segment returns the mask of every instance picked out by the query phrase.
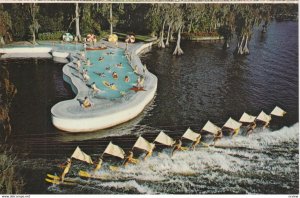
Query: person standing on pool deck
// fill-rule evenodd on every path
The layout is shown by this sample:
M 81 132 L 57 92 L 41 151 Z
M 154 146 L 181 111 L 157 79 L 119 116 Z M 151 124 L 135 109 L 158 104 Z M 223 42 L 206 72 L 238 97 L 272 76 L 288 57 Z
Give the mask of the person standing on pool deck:
M 91 86 L 92 90 L 93 88 L 93 93 L 96 93 L 100 91 L 100 89 L 96 87 L 96 85 L 94 81 Z
M 84 51 L 86 51 L 87 45 L 85 41 L 83 47 L 84 45 Z

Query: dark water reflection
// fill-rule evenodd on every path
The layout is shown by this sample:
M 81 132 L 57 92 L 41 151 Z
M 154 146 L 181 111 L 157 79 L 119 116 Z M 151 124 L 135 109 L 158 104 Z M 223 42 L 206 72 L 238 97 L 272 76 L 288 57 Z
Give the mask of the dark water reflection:
M 234 40 L 229 50 L 225 52 L 222 49 L 222 43 L 211 43 L 181 42 L 185 55 L 178 57 L 171 56 L 174 46 L 162 50 L 154 49 L 142 57 L 142 61 L 147 64 L 149 70 L 159 78 L 157 95 L 152 104 L 137 118 L 128 123 L 107 130 L 86 134 L 73 135 L 64 133 L 52 127 L 50 109 L 57 102 L 75 97 L 69 85 L 62 80 L 62 68 L 64 64 L 55 63 L 50 59 L 12 59 L 0 60 L 0 64 L 4 66 L 9 70 L 11 79 L 18 89 L 18 93 L 14 100 L 11 111 L 13 134 L 10 140 L 24 157 L 24 174 L 29 175 L 36 174 L 28 180 L 26 188 L 29 193 L 48 193 L 47 186 L 43 181 L 46 172 L 53 172 L 53 164 L 60 164 L 79 145 L 83 150 L 94 158 L 104 151 L 106 145 L 112 140 L 126 151 L 130 150 L 139 133 L 152 142 L 160 130 L 164 130 L 175 138 L 179 137 L 188 126 L 197 131 L 201 129 L 207 120 L 222 126 L 230 116 L 238 121 L 244 111 L 257 116 L 262 109 L 269 114 L 276 104 L 289 112 L 283 119 L 275 120 L 272 125 L 274 129 L 284 125 L 290 126 L 298 121 L 298 25 L 294 22 L 286 22 L 282 23 L 272 23 L 268 32 L 264 35 L 256 31 L 250 43 L 250 55 L 245 57 L 233 57 Z M 260 190 L 251 192 L 264 193 L 263 189 Z M 166 193 L 177 192 L 175 188 Z M 81 191 L 71 191 L 67 193 L 78 193 Z M 218 193 L 233 192 L 225 190 Z M 91 193 L 99 191 L 85 190 Z M 106 193 L 112 193 L 117 192 L 113 190 Z M 202 188 L 197 188 L 196 193 Z M 223 175 L 222 171 L 217 173 Z M 113 137 L 104 137 L 113 135 Z
M 157 107 L 153 109 L 152 115 L 144 119 L 143 123 L 153 126 L 175 130 L 180 126 L 184 129 L 189 126 L 198 131 L 208 119 L 220 125 L 224 124 L 230 116 L 238 120 L 244 111 L 253 115 L 258 115 L 262 109 L 269 114 L 276 104 L 289 112 L 284 121 L 285 124 L 290 125 L 298 121 L 298 47 L 297 26 L 293 23 L 277 23 L 270 25 L 268 34 L 262 35 L 258 32 L 255 33 L 250 43 L 251 55 L 244 57 L 234 57 L 232 53 L 233 48 L 226 52 L 221 49 L 222 43 L 211 43 L 183 42 L 182 47 L 186 55 L 179 57 L 171 57 L 173 47 L 162 50 L 153 50 L 144 56 L 143 60 L 159 78 L 159 83 L 156 101 Z M 286 37 L 287 28 L 291 35 Z

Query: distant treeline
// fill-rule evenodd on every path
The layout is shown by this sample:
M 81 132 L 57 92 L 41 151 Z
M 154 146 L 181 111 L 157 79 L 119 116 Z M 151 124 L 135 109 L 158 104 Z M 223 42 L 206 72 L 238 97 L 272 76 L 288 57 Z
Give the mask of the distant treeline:
M 172 38 L 173 36 L 177 35 L 178 31 L 187 33 L 208 32 L 206 33 L 216 32 L 223 36 L 226 43 L 235 33 L 241 45 L 250 39 L 253 26 L 262 24 L 267 26 L 272 19 L 276 18 L 280 20 L 293 19 L 297 19 L 298 15 L 298 4 L 112 4 L 112 18 L 110 18 L 110 8 L 111 4 L 103 3 L 85 4 L 79 3 L 78 17 L 80 22 L 80 33 L 84 36 L 89 33 L 93 33 L 97 35 L 102 35 L 109 30 L 111 23 L 115 32 L 132 32 L 138 34 L 155 35 L 159 37 L 164 36 L 163 33 L 168 33 L 166 39 Z M 59 4 L 50 3 L 32 4 L 0 4 L 0 39 L 5 40 L 30 40 L 36 35 L 38 40 L 38 33 L 48 33 L 50 39 L 55 38 L 63 32 L 69 32 L 75 34 L 76 14 L 75 15 L 76 4 L 67 3 Z M 43 39 L 48 38 L 44 35 Z

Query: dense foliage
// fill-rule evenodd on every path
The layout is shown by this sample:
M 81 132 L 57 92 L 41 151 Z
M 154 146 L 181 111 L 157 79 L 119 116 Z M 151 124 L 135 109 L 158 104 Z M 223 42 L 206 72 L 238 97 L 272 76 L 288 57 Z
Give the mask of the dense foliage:
M 114 32 L 133 32 L 136 34 L 145 34 L 159 37 L 159 46 L 164 47 L 169 45 L 169 41 L 175 37 L 180 38 L 181 32 L 186 34 L 199 35 L 213 34 L 217 33 L 224 38 L 224 48 L 228 48 L 230 39 L 235 35 L 238 39 L 237 54 L 245 54 L 249 53 L 247 46 L 248 42 L 251 38 L 252 30 L 255 25 L 261 25 L 265 32 L 269 23 L 274 18 L 281 20 L 297 18 L 298 12 L 297 4 L 111 4 L 99 3 L 78 5 L 78 13 L 75 14 L 76 4 L 0 4 L 0 39 L 7 41 L 14 40 L 33 40 L 37 35 L 37 39 L 58 39 L 57 32 L 69 32 L 73 34 L 80 34 L 75 24 L 80 22 L 79 29 L 82 36 L 92 33 L 100 35 L 114 28 Z M 181 52 L 180 46 L 177 53 Z M 177 43 L 180 45 L 180 39 Z

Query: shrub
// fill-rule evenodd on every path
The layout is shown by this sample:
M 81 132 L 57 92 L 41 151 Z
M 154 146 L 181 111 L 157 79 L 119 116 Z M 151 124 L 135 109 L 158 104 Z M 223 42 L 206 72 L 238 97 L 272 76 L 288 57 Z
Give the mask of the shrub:
M 18 194 L 22 193 L 24 185 L 24 183 L 23 179 L 18 176 L 16 172 L 16 166 L 15 168 L 16 160 L 17 158 L 11 154 L 11 150 L 8 149 L 4 146 L 0 146 L 0 194 Z
M 67 33 L 64 31 L 59 31 L 55 32 L 51 32 L 53 33 L 48 32 L 44 33 L 39 33 L 38 35 L 38 39 L 41 40 L 62 40 L 62 37 L 64 33 Z

